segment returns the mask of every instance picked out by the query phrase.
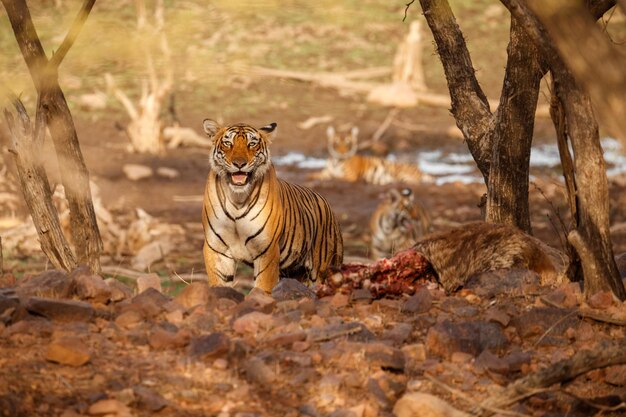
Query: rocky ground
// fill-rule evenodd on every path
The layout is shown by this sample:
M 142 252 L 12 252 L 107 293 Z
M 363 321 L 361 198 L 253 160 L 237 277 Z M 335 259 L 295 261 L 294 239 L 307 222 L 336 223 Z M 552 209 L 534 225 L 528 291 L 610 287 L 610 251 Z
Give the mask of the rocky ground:
M 270 296 L 255 290 L 247 292 L 194 282 L 173 297 L 163 290 L 156 275 L 141 276 L 131 287 L 111 278 L 105 280 L 80 268 L 70 274 L 52 270 L 16 281 L 10 273 L 3 276 L 0 298 L 0 415 L 7 416 L 300 416 L 364 417 L 375 416 L 465 416 L 464 412 L 504 415 L 559 416 L 624 415 L 626 398 L 626 365 L 605 366 L 624 362 L 626 305 L 602 293 L 583 303 L 578 283 L 552 288 L 539 286 L 538 276 L 527 270 L 495 271 L 476 276 L 459 292 L 448 296 L 433 282 L 418 287 L 413 295 L 375 299 L 367 290 L 318 298 L 314 291 L 293 280 L 283 280 Z M 534 392 L 518 403 L 506 391 L 504 400 L 497 395 L 515 380 L 540 380 L 541 369 L 556 378 L 529 386 Z M 620 351 L 596 366 L 593 358 L 613 349 Z M 585 373 L 574 365 L 581 354 L 588 368 L 600 367 Z M 582 374 L 576 378 L 563 376 L 562 369 Z

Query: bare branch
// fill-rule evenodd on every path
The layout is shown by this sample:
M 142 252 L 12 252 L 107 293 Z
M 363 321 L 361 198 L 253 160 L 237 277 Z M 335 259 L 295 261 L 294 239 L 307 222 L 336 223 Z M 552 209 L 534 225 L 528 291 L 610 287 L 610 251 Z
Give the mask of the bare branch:
M 583 350 L 576 353 L 569 359 L 563 360 L 520 379 L 510 384 L 498 394 L 481 403 L 480 408 L 493 407 L 504 407 L 536 393 L 538 389 L 546 388 L 558 383 L 570 381 L 578 376 L 593 370 L 626 363 L 626 343 L 622 340 L 614 344 L 604 344 L 592 350 Z
M 83 4 L 72 24 L 72 25 L 59 48 L 54 54 L 49 63 L 50 67 L 58 68 L 67 53 L 74 43 L 84 24 L 87 19 L 92 8 L 96 0 L 84 0 Z
M 409 8 L 414 2 L 416 0 L 411 0 L 410 2 L 405 5 L 406 6 L 404 12 L 404 16 L 402 21 L 404 22 L 405 21 L 407 17 L 407 13 Z

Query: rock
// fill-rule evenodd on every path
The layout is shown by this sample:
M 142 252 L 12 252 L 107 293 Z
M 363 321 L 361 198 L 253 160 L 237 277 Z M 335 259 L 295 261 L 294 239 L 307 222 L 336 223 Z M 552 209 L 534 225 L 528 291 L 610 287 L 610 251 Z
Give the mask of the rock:
M 280 357 L 281 361 L 287 364 L 294 364 L 300 367 L 308 367 L 312 365 L 312 359 L 310 354 L 306 354 L 299 352 L 292 352 L 289 351 L 285 352 L 281 352 Z
M 184 329 L 176 331 L 171 331 L 160 328 L 158 328 L 149 335 L 148 342 L 153 349 L 160 350 L 170 349 L 183 347 L 188 345 L 191 337 L 190 331 Z
M 129 408 L 116 399 L 103 399 L 96 402 L 89 407 L 87 411 L 88 415 L 100 416 L 129 417 L 132 415 Z
M 255 287 L 250 292 L 244 300 L 255 305 L 257 309 L 266 313 L 271 312 L 274 308 L 277 301 L 272 297 L 267 294 L 259 288 Z
M 189 285 L 185 286 L 174 299 L 179 304 L 185 308 L 189 309 L 198 305 L 206 305 L 211 300 L 215 299 L 213 293 L 210 292 L 210 288 L 206 282 L 194 282 Z
M 605 381 L 609 384 L 617 386 L 626 387 L 626 365 L 616 365 L 618 366 L 613 366 L 606 368 L 606 374 Z
M 306 339 L 307 333 L 303 330 L 297 330 L 289 332 L 278 333 L 266 338 L 264 341 L 268 346 L 276 346 L 292 344 L 296 342 L 301 342 Z
M 114 278 L 108 278 L 104 280 L 110 290 L 111 294 L 111 301 L 116 302 L 131 298 L 133 294 L 132 290 L 126 285 L 120 281 Z
M 209 293 L 215 296 L 216 299 L 227 299 L 235 302 L 236 303 L 240 303 L 244 300 L 245 296 L 240 292 L 231 287 L 221 286 L 217 286 L 213 287 L 209 287 Z
M 143 275 L 138 277 L 136 282 L 137 284 L 137 293 L 141 293 L 150 288 L 157 290 L 158 292 L 162 292 L 161 282 L 161 278 L 155 273 Z
M 167 406 L 168 402 L 158 393 L 150 388 L 138 385 L 138 386 L 133 387 L 133 391 L 137 400 L 137 404 L 140 408 L 145 409 L 151 412 L 157 412 L 161 410 Z
M 144 165 L 134 164 L 123 164 L 122 170 L 127 178 L 132 181 L 136 181 L 147 178 L 151 177 L 153 174 L 153 170 L 149 167 Z
M 603 291 L 595 294 L 588 298 L 587 302 L 590 307 L 597 309 L 603 309 L 601 310 L 607 309 L 611 307 L 615 304 L 615 300 L 613 294 L 609 291 Z
M 310 328 L 307 332 L 307 340 L 310 342 L 317 342 L 331 340 L 335 338 L 351 335 L 363 331 L 362 323 L 356 322 L 347 322 L 349 323 L 332 324 L 324 326 Z
M 487 370 L 502 374 L 505 374 L 509 372 L 509 365 L 507 361 L 498 357 L 492 353 L 488 350 L 484 350 L 476 359 L 474 363 L 474 366 L 480 369 Z
M 370 343 L 364 345 L 362 349 L 364 353 L 365 359 L 369 362 L 371 366 L 379 367 L 383 370 L 387 370 L 395 372 L 404 372 L 405 362 L 405 358 L 403 353 L 401 350 L 394 348 L 382 343 Z
M 144 317 L 139 311 L 135 310 L 127 310 L 118 316 L 115 320 L 115 324 L 123 328 L 127 329 L 131 329 L 144 322 Z
M 578 320 L 576 316 L 571 314 L 572 310 L 549 307 L 536 307 L 524 312 L 522 312 L 511 320 L 511 325 L 516 329 L 519 336 L 524 339 L 536 336 L 542 336 L 550 328 L 550 333 L 543 337 L 547 342 L 557 336 L 561 337 L 569 327 L 575 328 L 577 324 Z M 550 340 L 545 337 L 550 336 Z
M 402 307 L 401 311 L 406 313 L 419 314 L 429 312 L 432 306 L 433 298 L 429 290 L 425 288 L 421 288 L 423 289 L 418 290 L 415 294 L 408 298 Z
M 298 407 L 298 411 L 302 416 L 307 417 L 321 417 L 322 415 L 313 404 L 305 404 Z
M 389 409 L 396 402 L 398 397 L 405 389 L 405 385 L 393 379 L 384 372 L 378 372 L 368 378 L 366 386 L 368 391 L 375 401 L 384 409 Z
M 0 293 L 0 322 L 4 323 L 8 323 L 13 315 L 20 304 L 20 299 L 15 295 L 9 296 L 1 295 Z
M 3 332 L 1 333 L 2 337 L 9 337 L 22 334 L 40 337 L 50 337 L 53 332 L 53 326 L 50 321 L 44 318 L 29 316 L 27 319 L 19 321 L 5 328 Z
M 476 356 L 486 349 L 492 349 L 498 351 L 507 345 L 508 341 L 498 324 L 481 321 L 470 321 L 458 323 L 454 323 L 448 320 L 446 320 L 430 328 L 427 334 L 426 341 L 427 350 L 431 353 L 446 358 L 450 358 L 453 352 L 464 352 Z
M 307 315 L 311 315 L 317 312 L 317 303 L 314 299 L 308 298 L 304 298 L 298 301 L 298 309 L 302 314 Z
M 231 342 L 229 337 L 223 333 L 216 332 L 205 336 L 200 336 L 192 339 L 189 345 L 188 352 L 189 355 L 195 358 L 200 359 L 212 358 L 226 354 L 230 350 Z
M 422 343 L 413 344 L 402 346 L 402 351 L 407 359 L 416 362 L 421 362 L 426 360 L 426 346 Z
M 483 318 L 487 321 L 492 322 L 498 323 L 503 327 L 507 327 L 511 319 L 511 317 L 502 309 L 498 307 L 490 307 L 485 313 Z
M 262 313 L 260 312 L 254 311 L 237 318 L 233 323 L 233 330 L 241 334 L 250 334 L 254 335 L 261 329 L 267 330 L 273 327 L 273 319 L 272 315 Z
M 450 362 L 457 364 L 466 364 L 470 362 L 474 357 L 471 354 L 463 352 L 457 351 L 458 352 L 453 352 L 450 356 Z
M 70 300 L 61 300 L 37 297 L 32 297 L 26 302 L 25 307 L 29 312 L 43 316 L 54 321 L 61 321 L 65 322 L 72 321 L 89 321 L 94 315 L 94 309 L 90 304 L 82 301 Z
M 348 295 L 338 292 L 331 297 L 329 303 L 333 308 L 338 309 L 345 307 L 349 305 L 350 300 Z
M 19 297 L 26 298 L 33 296 L 48 298 L 68 298 L 71 294 L 73 290 L 73 283 L 65 272 L 57 270 L 50 270 L 33 277 L 25 279 L 19 281 L 19 285 L 15 290 Z
M 413 417 L 417 416 L 422 417 L 468 417 L 471 415 L 456 409 L 446 402 L 432 395 L 423 393 L 407 393 L 400 398 L 396 403 L 393 409 L 394 416 L 399 417 Z
M 274 299 L 278 301 L 291 300 L 303 298 L 316 299 L 317 297 L 313 290 L 298 280 L 289 278 L 282 278 L 272 290 L 271 294 Z
M 170 301 L 170 299 L 159 291 L 153 288 L 148 288 L 131 299 L 131 302 L 133 306 L 142 312 L 147 317 L 154 317 L 166 310 L 165 309 L 164 305 Z
M 277 380 L 277 376 L 275 372 L 274 372 L 272 368 L 265 364 L 263 360 L 257 357 L 252 357 L 244 362 L 242 367 L 248 380 L 256 383 L 262 386 L 268 386 Z
M 174 245 L 173 244 L 168 236 L 163 236 L 159 239 L 151 242 L 142 247 L 136 254 L 131 261 L 132 268 L 136 270 L 143 271 L 150 267 L 153 263 L 162 259 L 174 249 Z
M 373 300 L 372 292 L 368 289 L 362 288 L 353 290 L 350 294 L 349 299 L 351 303 L 365 303 L 370 304 Z
M 86 266 L 81 266 L 70 273 L 70 279 L 74 282 L 76 294 L 83 300 L 90 300 L 94 302 L 106 304 L 111 298 L 111 289 L 100 276 L 92 274 L 90 269 Z
M 413 330 L 413 326 L 409 323 L 397 323 L 390 329 L 383 332 L 382 338 L 390 340 L 397 344 L 401 344 L 405 342 L 411 335 Z
M 511 372 L 517 372 L 521 371 L 522 367 L 531 363 L 531 357 L 530 353 L 517 350 L 510 353 L 502 358 L 506 362 L 508 367 Z
M 63 337 L 49 343 L 44 359 L 64 365 L 69 365 L 77 367 L 86 364 L 91 358 L 88 347 L 79 339 L 75 337 Z
M 156 172 L 159 176 L 170 179 L 174 179 L 179 177 L 180 175 L 179 171 L 175 169 L 167 167 L 159 167 Z

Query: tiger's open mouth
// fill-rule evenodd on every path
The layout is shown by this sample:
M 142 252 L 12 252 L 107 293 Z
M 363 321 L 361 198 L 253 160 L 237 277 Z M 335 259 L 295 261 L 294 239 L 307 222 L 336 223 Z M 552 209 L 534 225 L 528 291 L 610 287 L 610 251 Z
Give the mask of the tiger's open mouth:
M 242 186 L 247 184 L 249 178 L 249 174 L 244 172 L 239 171 L 239 172 L 232 173 L 230 174 L 230 178 L 231 182 L 233 185 Z

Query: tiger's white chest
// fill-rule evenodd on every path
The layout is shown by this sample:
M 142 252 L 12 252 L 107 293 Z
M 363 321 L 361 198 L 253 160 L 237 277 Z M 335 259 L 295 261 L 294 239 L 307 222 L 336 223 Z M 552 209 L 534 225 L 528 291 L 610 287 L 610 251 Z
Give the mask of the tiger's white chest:
M 252 263 L 268 240 L 269 227 L 264 227 L 267 216 L 261 213 L 261 208 L 265 205 L 266 195 L 261 195 L 252 207 L 246 205 L 239 207 L 228 201 L 210 201 L 213 207 L 210 224 L 212 229 L 207 235 L 212 247 L 217 249 L 236 260 Z

